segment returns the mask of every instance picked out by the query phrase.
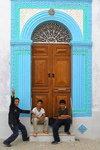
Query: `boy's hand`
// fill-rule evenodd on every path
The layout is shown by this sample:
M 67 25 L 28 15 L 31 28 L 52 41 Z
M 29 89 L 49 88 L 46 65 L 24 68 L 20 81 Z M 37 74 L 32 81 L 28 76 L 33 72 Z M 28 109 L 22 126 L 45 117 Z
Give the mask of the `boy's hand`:
M 30 113 L 33 113 L 33 111 L 30 111 Z
M 13 89 L 12 92 L 12 97 L 14 97 L 15 91 L 15 89 Z
M 71 116 L 69 114 L 68 117 L 69 118 L 71 119 Z
M 66 118 L 70 118 L 71 120 L 71 116 L 69 115 L 61 115 L 61 118 L 68 119 Z
M 43 117 L 39 117 L 39 120 L 42 121 L 43 121 Z

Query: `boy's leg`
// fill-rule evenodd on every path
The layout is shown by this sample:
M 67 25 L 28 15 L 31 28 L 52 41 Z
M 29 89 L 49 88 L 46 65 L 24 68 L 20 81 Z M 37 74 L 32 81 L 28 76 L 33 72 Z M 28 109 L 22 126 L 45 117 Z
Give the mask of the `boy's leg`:
M 20 131 L 21 129 L 22 135 L 23 142 L 24 140 L 25 142 L 28 138 L 29 141 L 29 137 L 27 137 L 27 132 L 26 128 L 23 124 L 19 122 L 18 127 Z
M 36 137 L 38 131 L 37 128 L 37 124 L 39 120 L 38 118 L 33 118 L 33 124 L 34 136 Z
M 43 121 L 44 121 L 44 125 L 43 129 L 44 133 L 49 133 L 47 132 L 48 128 L 48 117 L 45 117 Z
M 66 132 L 68 132 L 70 128 L 71 120 L 72 119 L 68 118 L 64 120 L 65 129 L 63 130 Z
M 9 144 L 15 140 L 17 138 L 18 134 L 18 126 L 16 125 L 9 124 L 10 127 L 13 132 L 13 133 L 9 138 L 4 141 L 4 142 Z
M 52 125 L 53 133 L 54 140 L 57 142 L 61 141 L 60 140 L 58 132 L 59 129 L 63 123 L 63 120 L 59 120 L 57 121 Z

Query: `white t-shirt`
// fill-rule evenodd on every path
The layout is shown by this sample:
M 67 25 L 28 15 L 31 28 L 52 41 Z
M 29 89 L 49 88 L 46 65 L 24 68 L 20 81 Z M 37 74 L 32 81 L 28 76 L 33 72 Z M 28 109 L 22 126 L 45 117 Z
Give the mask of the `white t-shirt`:
M 36 117 L 41 117 L 44 113 L 45 115 L 45 111 L 42 107 L 40 111 L 39 111 L 36 106 L 35 108 L 32 109 L 34 110 L 32 110 L 34 114 Z

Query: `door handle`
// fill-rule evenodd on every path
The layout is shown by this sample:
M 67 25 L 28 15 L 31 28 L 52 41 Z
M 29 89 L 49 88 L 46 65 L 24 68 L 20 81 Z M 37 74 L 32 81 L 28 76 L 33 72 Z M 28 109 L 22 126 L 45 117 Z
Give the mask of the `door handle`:
M 54 78 L 54 74 L 52 74 L 53 79 Z
M 59 91 L 62 90 L 66 91 L 66 89 L 58 89 Z
M 48 73 L 48 77 L 50 78 L 50 73 Z

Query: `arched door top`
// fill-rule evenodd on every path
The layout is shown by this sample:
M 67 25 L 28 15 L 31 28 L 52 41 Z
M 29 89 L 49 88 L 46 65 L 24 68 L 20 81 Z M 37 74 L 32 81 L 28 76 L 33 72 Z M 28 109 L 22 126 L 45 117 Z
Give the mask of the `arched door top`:
M 55 10 L 55 14 L 53 15 L 49 15 L 48 10 L 44 10 L 46 11 L 42 11 L 31 17 L 26 23 L 23 28 L 21 35 L 21 40 L 30 40 L 33 32 L 37 26 L 38 27 L 41 23 L 42 24 L 45 22 L 57 22 L 65 26 L 71 35 L 71 39 L 74 41 L 82 41 L 82 34 L 80 29 L 78 25 L 74 19 L 72 17 L 65 13 L 61 11 Z
M 57 23 L 53 22 L 47 22 L 37 27 L 33 32 L 31 38 L 33 42 L 36 42 L 45 43 L 43 42 L 47 43 L 51 43 L 49 42 L 54 43 L 69 43 L 71 40 L 71 36 L 66 27 L 63 26 Z

